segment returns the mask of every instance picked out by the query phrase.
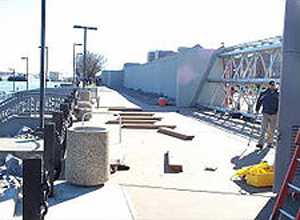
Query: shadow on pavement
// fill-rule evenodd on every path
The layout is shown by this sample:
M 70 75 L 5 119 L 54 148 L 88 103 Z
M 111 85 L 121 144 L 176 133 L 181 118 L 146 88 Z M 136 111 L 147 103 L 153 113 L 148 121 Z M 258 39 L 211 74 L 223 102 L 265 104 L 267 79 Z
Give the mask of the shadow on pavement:
M 243 179 L 241 180 L 234 180 L 233 182 L 236 184 L 241 188 L 240 193 L 243 194 L 249 194 L 251 195 L 259 193 L 272 192 L 272 187 L 255 187 L 250 185 L 245 182 L 247 181 Z
M 271 148 L 264 148 L 260 151 L 256 150 L 246 155 L 243 155 L 244 153 L 247 149 L 240 155 L 238 156 L 236 156 L 231 159 L 231 163 L 235 165 L 234 169 L 236 169 L 237 170 L 242 168 L 245 167 L 258 164 L 258 163 L 262 162 L 262 161 L 268 153 L 270 149 Z
M 54 206 L 59 204 L 76 198 L 92 192 L 102 188 L 105 185 L 100 186 L 90 187 L 85 187 L 73 185 L 69 183 L 65 182 L 63 182 L 54 186 L 54 197 L 49 198 L 48 203 L 49 201 L 49 207 Z
M 270 216 L 276 201 L 276 197 L 271 197 L 273 198 L 270 198 L 266 204 L 261 210 L 255 218 L 255 220 L 264 220 L 269 219 Z

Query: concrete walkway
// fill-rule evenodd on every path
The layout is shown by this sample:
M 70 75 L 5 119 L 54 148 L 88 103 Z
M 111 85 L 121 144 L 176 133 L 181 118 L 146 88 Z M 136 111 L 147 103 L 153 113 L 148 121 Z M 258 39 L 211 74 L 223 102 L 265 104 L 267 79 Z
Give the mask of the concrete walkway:
M 160 107 L 145 105 L 134 98 L 129 98 L 145 111 L 154 111 L 156 116 L 163 117 L 162 123 L 176 125 L 179 131 L 196 136 L 192 141 L 185 141 L 159 133 L 155 130 L 137 129 L 122 129 L 122 144 L 125 155 L 124 163 L 131 168 L 127 171 L 118 171 L 110 176 L 109 184 L 119 184 L 128 194 L 136 211 L 136 219 L 266 219 L 269 210 L 265 211 L 264 206 L 269 207 L 274 195 L 269 188 L 258 188 L 252 187 L 240 181 L 233 181 L 229 178 L 240 168 L 258 163 L 264 159 L 273 164 L 274 156 L 274 150 L 270 148 L 257 152 L 254 143 L 247 147 L 248 138 L 230 132 L 198 119 L 193 109 L 181 109 L 171 106 Z M 117 106 L 120 102 L 122 107 L 133 107 L 133 103 L 126 104 L 118 92 L 104 90 L 101 94 L 100 106 L 106 107 L 111 106 Z M 110 143 L 118 141 L 118 125 L 105 125 L 108 116 L 100 115 L 93 115 L 93 119 L 85 125 L 105 126 L 110 132 Z M 165 170 L 165 154 L 168 150 L 179 158 L 183 166 L 183 173 L 170 173 Z M 103 107 L 94 111 L 104 111 Z M 211 167 L 217 170 L 209 171 Z
M 270 187 L 264 188 L 258 188 L 252 187 L 240 181 L 233 181 L 229 178 L 240 168 L 258 163 L 263 160 L 273 163 L 275 150 L 267 148 L 259 152 L 255 150 L 255 143 L 253 142 L 248 146 L 249 137 L 241 135 L 236 129 L 226 129 L 226 126 L 234 128 L 237 124 L 218 120 L 218 125 L 202 119 L 206 118 L 194 109 L 186 108 L 177 108 L 173 106 L 164 106 L 148 105 L 133 97 L 123 96 L 118 92 L 102 87 L 100 91 L 100 108 L 94 107 L 93 112 L 98 112 L 84 125 L 104 127 L 109 130 L 109 142 L 111 147 L 120 146 L 124 154 L 123 163 L 131 168 L 126 171 L 118 171 L 111 175 L 109 180 L 103 187 L 80 187 L 68 184 L 64 181 L 55 182 L 55 197 L 49 200 L 49 211 L 45 219 L 162 219 L 267 219 L 275 199 Z M 108 107 L 140 107 L 145 111 L 155 112 L 155 116 L 162 117 L 161 123 L 165 124 L 176 125 L 176 130 L 196 137 L 192 140 L 183 140 L 159 133 L 155 130 L 139 129 L 122 129 L 120 145 L 119 126 L 104 124 L 108 120 L 117 118 L 112 114 L 104 114 Z M 166 152 L 170 152 L 179 160 L 183 167 L 183 173 L 170 173 L 166 166 Z M 243 126 L 244 131 L 251 132 L 250 126 Z M 81 126 L 82 122 L 74 122 L 74 126 Z M 0 208 L 7 204 L 2 203 Z
M 49 211 L 46 216 L 46 219 L 51 220 L 51 219 L 78 220 L 86 219 L 103 220 L 121 219 L 128 220 L 133 220 L 135 215 L 133 207 L 132 207 L 122 186 L 108 183 L 101 187 L 81 187 L 69 184 L 64 181 L 55 182 L 55 197 L 49 199 Z

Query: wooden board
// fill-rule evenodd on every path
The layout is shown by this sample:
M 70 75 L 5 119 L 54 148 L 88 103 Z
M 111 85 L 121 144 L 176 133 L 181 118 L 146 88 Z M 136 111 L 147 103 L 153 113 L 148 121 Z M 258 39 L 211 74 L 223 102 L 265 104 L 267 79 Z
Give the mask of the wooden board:
M 156 120 L 122 120 L 122 124 L 153 124 L 157 122 Z M 110 120 L 105 123 L 107 124 L 119 124 L 119 120 Z
M 191 140 L 195 137 L 192 135 L 188 135 L 181 133 L 177 131 L 172 130 L 162 127 L 158 129 L 158 132 L 172 136 L 183 140 Z
M 128 107 L 110 107 L 109 106 L 108 111 L 142 111 L 142 109 L 138 107 L 134 108 L 136 107 L 126 108 Z
M 152 116 L 156 113 L 148 112 L 120 112 L 119 114 L 122 116 Z
M 165 127 L 173 129 L 177 126 L 173 125 L 162 125 L 146 124 L 123 124 L 122 127 L 123 128 L 141 129 L 159 129 L 161 127 Z
M 144 116 L 125 116 L 121 118 L 123 119 L 121 120 L 154 120 L 161 121 L 162 119 L 162 117 L 158 117 Z

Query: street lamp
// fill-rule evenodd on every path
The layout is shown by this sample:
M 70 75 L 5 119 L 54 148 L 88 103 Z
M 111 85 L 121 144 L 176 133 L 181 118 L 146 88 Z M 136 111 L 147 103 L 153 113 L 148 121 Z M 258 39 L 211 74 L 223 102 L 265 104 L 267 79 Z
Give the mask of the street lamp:
M 44 46 L 45 54 L 47 54 L 43 57 L 46 59 L 45 68 L 44 72 L 45 70 L 45 88 L 47 88 L 48 71 L 49 56 L 48 48 L 49 50 L 48 46 Z M 37 47 L 40 49 L 41 49 L 41 46 Z
M 77 43 L 73 43 L 73 86 L 75 86 L 76 82 L 76 65 L 77 57 L 75 57 L 75 54 L 76 46 L 82 46 L 82 44 Z
M 79 58 L 78 57 L 83 55 L 83 53 L 76 53 L 76 59 L 75 57 L 76 61 L 75 69 L 76 77 L 74 77 L 78 79 L 76 80 L 75 78 L 76 83 L 75 81 L 76 85 L 78 80 L 80 83 L 80 76 L 78 74 L 78 62 L 77 62 Z M 79 87 L 79 83 L 78 86 L 76 87 Z
M 26 78 L 27 76 L 26 84 L 26 88 L 28 92 L 29 86 L 29 82 L 28 67 L 28 57 L 21 57 L 21 59 L 26 61 Z
M 15 69 L 13 68 L 9 68 L 10 71 L 12 71 L 13 77 L 13 92 L 15 92 L 15 79 L 16 81 L 15 73 Z
M 73 28 L 84 29 L 84 46 L 83 61 L 83 70 L 84 80 L 86 77 L 86 50 L 87 38 L 86 40 L 87 36 L 87 30 L 97 30 L 97 27 L 90 27 L 86 26 L 74 25 Z M 83 87 L 85 87 L 85 82 L 83 82 Z
M 46 0 L 41 0 L 41 41 L 40 60 L 40 129 L 44 129 L 44 111 L 45 105 L 44 101 L 45 95 L 45 52 L 46 30 Z M 27 217 L 29 220 L 28 216 Z

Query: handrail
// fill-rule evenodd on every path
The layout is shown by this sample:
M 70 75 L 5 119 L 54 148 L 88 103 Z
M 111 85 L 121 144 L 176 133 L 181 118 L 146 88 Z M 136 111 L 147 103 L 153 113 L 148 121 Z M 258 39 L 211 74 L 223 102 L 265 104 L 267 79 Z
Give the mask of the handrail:
M 39 114 L 39 107 L 40 97 L 39 90 L 31 90 L 27 91 L 23 91 L 12 94 L 6 99 L 0 102 L 0 122 L 2 123 L 8 121 L 12 117 L 18 115 L 18 116 L 23 115 L 27 115 L 31 116 L 32 114 L 37 115 Z M 59 110 L 59 104 L 69 95 L 73 88 L 68 89 L 64 88 L 47 88 L 45 95 L 45 113 L 47 114 L 57 110 Z

